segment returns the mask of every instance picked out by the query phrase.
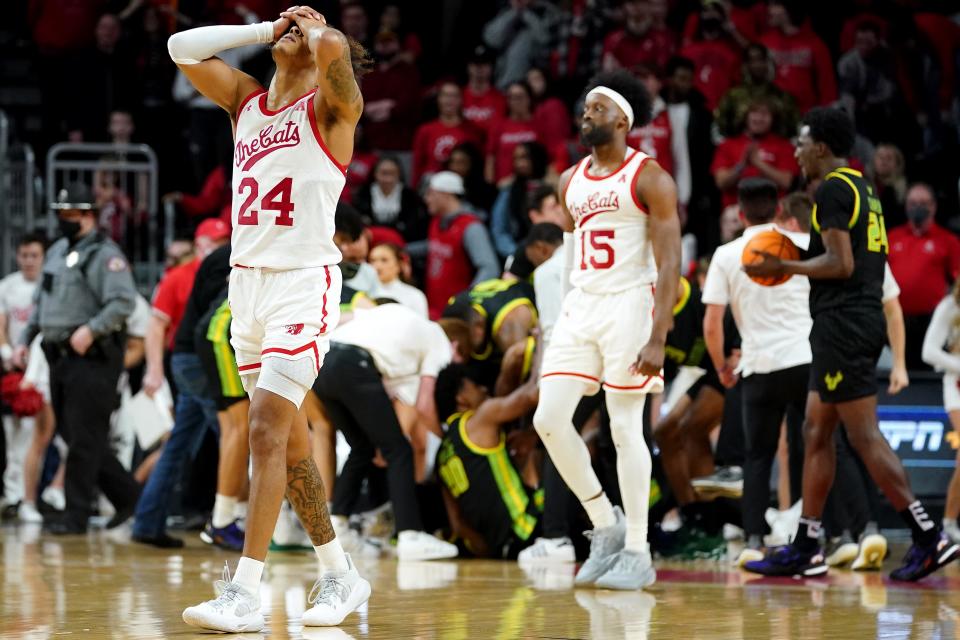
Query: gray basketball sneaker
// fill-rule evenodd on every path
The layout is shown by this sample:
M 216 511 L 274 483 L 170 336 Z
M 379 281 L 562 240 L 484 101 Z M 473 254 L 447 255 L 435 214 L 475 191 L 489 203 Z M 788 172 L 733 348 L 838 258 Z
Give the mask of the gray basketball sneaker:
M 575 586 L 587 586 L 592 584 L 610 569 L 615 561 L 617 554 L 624 548 L 626 530 L 625 517 L 619 506 L 613 508 L 616 520 L 615 524 L 607 527 L 595 529 L 585 533 L 591 540 L 590 555 L 581 567 L 575 578 Z

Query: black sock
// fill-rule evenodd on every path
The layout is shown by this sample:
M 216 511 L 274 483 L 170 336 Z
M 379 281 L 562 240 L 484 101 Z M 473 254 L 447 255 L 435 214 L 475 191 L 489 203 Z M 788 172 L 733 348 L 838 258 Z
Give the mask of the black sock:
M 694 502 L 680 506 L 680 511 L 682 519 L 685 525 L 690 526 L 697 527 L 702 529 L 705 517 L 704 503 L 698 502 Z
M 914 544 L 921 546 L 928 546 L 934 543 L 938 539 L 940 531 L 936 523 L 929 515 L 922 504 L 919 500 L 916 500 L 905 509 L 899 512 L 901 517 L 908 525 L 911 530 L 912 537 Z
M 822 526 L 821 520 L 815 518 L 801 517 L 799 521 L 797 532 L 793 541 L 793 546 L 803 552 L 807 553 L 815 551 L 819 546 L 819 539 Z

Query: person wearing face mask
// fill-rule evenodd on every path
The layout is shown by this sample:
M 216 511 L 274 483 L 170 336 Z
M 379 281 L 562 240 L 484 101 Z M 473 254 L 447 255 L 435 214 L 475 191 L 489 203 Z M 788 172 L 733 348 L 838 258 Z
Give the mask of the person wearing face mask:
M 938 304 L 960 273 L 960 239 L 936 223 L 937 202 L 932 187 L 923 183 L 915 183 L 908 189 L 905 204 L 907 223 L 889 230 L 889 262 L 895 278 L 902 288 L 901 301 L 905 318 L 907 363 L 910 369 L 930 369 L 921 359 L 923 339 L 933 313 Z
M 51 207 L 57 211 L 61 238 L 50 249 L 45 260 L 36 305 L 14 351 L 14 361 L 23 363 L 29 345 L 39 332 L 43 334 L 42 346 L 50 367 L 51 399 L 57 423 L 68 444 L 69 452 L 66 462 L 66 508 L 63 518 L 47 524 L 49 532 L 56 534 L 84 533 L 98 487 L 115 507 L 116 515 L 107 526 L 117 526 L 131 516 L 139 492 L 138 485 L 109 449 L 110 415 L 119 405 L 117 386 L 123 367 L 125 340 L 124 322 L 134 310 L 137 293 L 129 264 L 119 247 L 97 230 L 97 214 L 93 193 L 87 185 L 75 183 L 60 190 Z
M 731 28 L 724 4 L 715 0 L 704 3 L 700 13 L 699 25 L 694 39 L 680 50 L 680 55 L 693 61 L 696 66 L 694 85 L 707 99 L 707 107 L 711 110 L 715 109 L 720 99 L 736 80 L 738 75 L 741 57 L 740 45 L 733 35 L 737 32 Z

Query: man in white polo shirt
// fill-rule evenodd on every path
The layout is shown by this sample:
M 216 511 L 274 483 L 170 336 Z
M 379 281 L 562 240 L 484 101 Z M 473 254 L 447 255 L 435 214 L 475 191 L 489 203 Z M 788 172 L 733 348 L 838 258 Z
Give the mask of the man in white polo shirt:
M 331 336 L 332 344 L 313 388 L 333 425 L 342 432 L 352 449 L 335 484 L 331 514 L 333 518 L 351 516 L 364 479 L 373 467 L 372 461 L 378 448 L 387 463 L 387 485 L 394 512 L 398 534 L 397 554 L 400 560 L 425 560 L 456 557 L 457 548 L 424 532 L 415 487 L 413 452 L 397 418 L 392 398 L 416 407 L 424 420 L 437 424 L 433 395 L 437 375 L 452 359 L 452 346 L 441 327 L 402 305 L 391 302 L 369 309 L 356 309 L 352 321 L 337 328 Z
M 775 228 L 799 246 L 807 245 L 803 235 L 778 228 L 773 221 L 777 210 L 778 193 L 775 183 L 763 178 L 750 178 L 739 182 L 739 204 L 747 227 L 741 237 L 718 248 L 712 259 L 703 288 L 702 300 L 705 305 L 704 336 L 708 351 L 724 386 L 732 387 L 738 374 L 742 377 L 743 416 L 745 439 L 744 482 L 742 502 L 743 522 L 748 548 L 759 549 L 766 526 L 764 514 L 769 502 L 769 481 L 783 419 L 787 417 L 788 441 L 791 448 L 802 446 L 802 432 L 810 364 L 812 357 L 808 337 L 812 322 L 808 309 L 809 285 L 805 277 L 796 276 L 775 287 L 766 287 L 751 281 L 741 269 L 743 247 L 756 234 Z M 723 350 L 723 315 L 729 303 L 742 339 L 740 364 L 735 372 L 727 366 Z M 791 491 L 799 493 L 799 483 L 791 483 Z

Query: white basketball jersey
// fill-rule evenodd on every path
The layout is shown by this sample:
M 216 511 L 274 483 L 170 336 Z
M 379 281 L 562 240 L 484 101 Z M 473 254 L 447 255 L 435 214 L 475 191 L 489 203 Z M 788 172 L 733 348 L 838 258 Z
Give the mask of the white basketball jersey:
M 278 111 L 267 109 L 267 91 L 248 97 L 238 110 L 235 137 L 232 220 L 231 265 L 285 270 L 334 265 L 341 261 L 341 254 L 333 241 L 336 206 L 345 182 L 345 168 L 334 159 L 322 140 L 317 126 L 312 92 Z
M 606 177 L 595 177 L 589 173 L 591 156 L 587 156 L 577 164 L 564 195 L 566 205 L 574 220 L 575 259 L 571 276 L 571 285 L 591 293 L 615 293 L 640 285 L 655 283 L 657 278 L 656 266 L 648 236 L 648 214 L 636 198 L 634 187 L 638 173 L 649 158 L 647 154 L 628 147 L 625 161 L 618 170 Z

